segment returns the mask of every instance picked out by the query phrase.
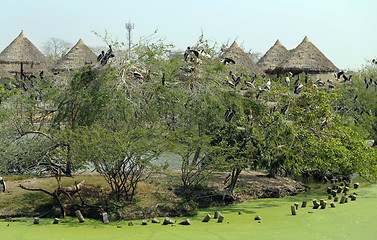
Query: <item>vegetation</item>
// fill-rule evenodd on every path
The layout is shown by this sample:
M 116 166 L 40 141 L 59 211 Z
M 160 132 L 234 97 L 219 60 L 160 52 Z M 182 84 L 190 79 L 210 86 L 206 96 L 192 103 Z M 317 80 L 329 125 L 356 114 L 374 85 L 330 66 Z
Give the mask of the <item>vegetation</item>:
M 256 76 L 254 84 L 263 88 L 269 78 L 273 87 L 266 92 L 251 88 L 241 90 L 239 86 L 246 87 L 244 81 L 252 76 L 246 73 L 238 87 L 231 88 L 228 83 L 230 69 L 239 76 L 242 72 L 218 61 L 221 51 L 211 46 L 201 36 L 195 48 L 204 50 L 213 57 L 185 62 L 182 56 L 169 57 L 172 47 L 159 40 L 144 39 L 133 49 L 131 60 L 120 57 L 122 64 L 118 67 L 89 67 L 70 74 L 35 79 L 31 82 L 14 80 L 3 83 L 0 87 L 0 145 L 0 170 L 2 174 L 54 174 L 58 179 L 57 193 L 64 193 L 64 187 L 59 179 L 81 169 L 92 168 L 103 176 L 111 190 L 107 197 L 117 202 L 127 202 L 132 201 L 139 184 L 146 180 L 155 168 L 163 165 L 154 163 L 162 152 L 172 152 L 180 155 L 181 167 L 181 183 L 185 200 L 193 206 L 199 195 L 198 191 L 214 171 L 226 171 L 232 174 L 226 190 L 228 195 L 233 196 L 240 173 L 247 168 L 269 171 L 271 177 L 278 175 L 309 178 L 340 177 L 348 179 L 355 173 L 370 181 L 375 181 L 377 177 L 376 149 L 377 131 L 377 106 L 375 102 L 377 82 L 376 66 L 369 65 L 353 76 L 352 81 L 346 83 L 336 82 L 336 88 L 314 87 L 314 80 L 304 74 L 300 75 L 301 79 L 308 78 L 301 93 L 295 95 L 292 88 L 285 85 L 283 76 Z M 233 110 L 235 115 L 223 117 L 227 110 Z M 134 72 L 142 74 L 143 78 L 135 77 Z M 58 203 L 61 199 L 55 193 L 54 198 Z M 367 140 L 373 140 L 373 147 L 367 144 Z

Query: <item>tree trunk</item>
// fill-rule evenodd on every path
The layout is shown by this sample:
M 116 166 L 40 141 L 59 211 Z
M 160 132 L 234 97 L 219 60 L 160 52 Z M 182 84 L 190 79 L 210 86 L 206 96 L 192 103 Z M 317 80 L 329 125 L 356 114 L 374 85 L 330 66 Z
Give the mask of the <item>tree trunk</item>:
M 240 174 L 242 170 L 243 169 L 236 168 L 238 169 L 233 169 L 232 171 L 231 182 L 229 186 L 229 191 L 232 196 L 234 189 L 236 185 Z

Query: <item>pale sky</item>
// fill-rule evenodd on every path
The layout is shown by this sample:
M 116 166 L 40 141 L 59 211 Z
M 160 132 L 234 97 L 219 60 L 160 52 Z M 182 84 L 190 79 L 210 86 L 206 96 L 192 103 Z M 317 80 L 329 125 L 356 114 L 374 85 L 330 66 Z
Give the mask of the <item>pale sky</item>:
M 183 50 L 188 46 L 195 45 L 202 31 L 205 39 L 220 45 L 227 42 L 235 40 L 247 50 L 264 53 L 279 39 L 288 50 L 294 48 L 307 36 L 339 69 L 359 69 L 369 60 L 377 57 L 377 0 L 274 0 L 251 1 L 241 0 L 192 0 L 188 1 L 168 0 L 62 0 L 58 1 L 50 0 L 0 0 L 0 52 L 23 30 L 25 35 L 41 50 L 44 43 L 51 37 L 58 38 L 75 44 L 81 37 L 88 46 L 97 46 L 106 45 L 92 31 L 103 33 L 107 30 L 114 39 L 127 42 L 126 35 L 125 23 L 129 21 L 134 22 L 133 41 L 137 42 L 141 36 L 151 35 L 158 28 L 158 37 L 165 39 L 164 42 L 174 44 L 178 50 Z

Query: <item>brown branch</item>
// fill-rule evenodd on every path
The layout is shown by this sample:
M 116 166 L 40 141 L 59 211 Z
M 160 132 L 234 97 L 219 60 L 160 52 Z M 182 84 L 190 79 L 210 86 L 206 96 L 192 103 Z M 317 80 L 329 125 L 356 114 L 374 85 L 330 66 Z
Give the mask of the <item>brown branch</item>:
M 47 190 L 40 188 L 31 188 L 23 186 L 20 184 L 19 187 L 25 190 L 32 191 L 40 191 L 45 193 L 53 197 L 54 197 L 54 193 L 48 192 Z

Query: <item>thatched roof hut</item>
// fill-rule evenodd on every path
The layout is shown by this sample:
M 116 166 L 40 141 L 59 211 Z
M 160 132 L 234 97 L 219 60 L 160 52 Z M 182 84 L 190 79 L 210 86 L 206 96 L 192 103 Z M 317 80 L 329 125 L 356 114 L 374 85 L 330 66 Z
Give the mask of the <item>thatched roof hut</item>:
M 264 72 L 269 73 L 274 73 L 275 68 L 290 57 L 290 53 L 282 44 L 278 39 L 275 43 L 264 55 L 257 63 L 257 64 Z
M 234 60 L 235 62 L 235 68 L 240 69 L 245 68 L 243 69 L 247 71 L 245 72 L 254 73 L 258 73 L 262 72 L 261 70 L 256 64 L 250 57 L 250 56 L 241 49 L 235 40 L 232 45 L 223 53 L 222 58 L 230 58 Z
M 57 64 L 54 68 L 54 71 L 64 71 L 68 70 L 77 69 L 81 67 L 86 64 L 95 64 L 97 61 L 97 57 L 89 47 L 84 43 L 82 39 L 81 38 L 73 48 L 65 55 L 59 60 Z
M 7 72 L 12 73 L 21 73 L 21 62 L 23 65 L 23 70 L 25 74 L 37 74 L 47 69 L 46 64 L 46 58 L 33 44 L 29 39 L 28 40 L 22 31 L 0 54 L 0 64 L 5 68 Z
M 290 57 L 276 68 L 276 71 L 280 73 L 292 72 L 293 73 L 299 73 L 304 72 L 313 74 L 322 73 L 335 72 L 339 70 L 315 45 L 305 36 L 303 40 L 292 52 Z

